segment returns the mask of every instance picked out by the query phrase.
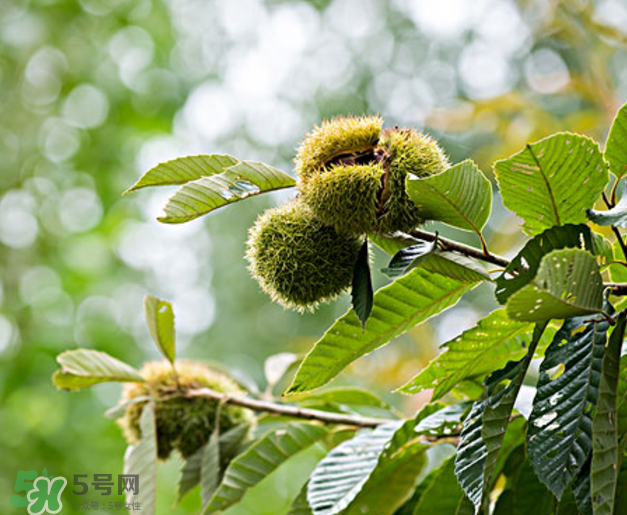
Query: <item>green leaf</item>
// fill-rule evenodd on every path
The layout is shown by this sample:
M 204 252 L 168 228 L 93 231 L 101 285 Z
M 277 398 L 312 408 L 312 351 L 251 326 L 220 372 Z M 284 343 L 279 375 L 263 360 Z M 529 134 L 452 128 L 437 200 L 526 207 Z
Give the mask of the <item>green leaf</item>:
M 387 268 L 382 270 L 385 274 L 392 278 L 404 275 L 413 269 L 419 266 L 421 261 L 427 256 L 432 253 L 437 249 L 438 241 L 436 231 L 436 238 L 431 242 L 417 239 L 417 243 L 399 250 L 392 258 Z
M 304 394 L 306 395 L 297 399 L 301 405 L 335 405 L 358 406 L 367 406 L 385 409 L 391 409 L 391 405 L 368 390 L 352 387 L 336 387 L 321 392 Z
M 593 251 L 594 245 L 590 229 L 585 225 L 576 225 L 568 224 L 563 226 L 553 227 L 545 231 L 528 241 L 522 249 L 506 268 L 503 274 L 497 278 L 495 295 L 499 303 L 504 304 L 511 295 L 531 282 L 536 275 L 542 258 L 551 251 L 566 248 L 578 248 Z
M 313 515 L 312 511 L 307 500 L 307 490 L 308 484 L 306 484 L 301 490 L 299 494 L 294 501 L 287 515 Z
M 352 288 L 351 295 L 353 308 L 361 323 L 363 330 L 367 321 L 371 314 L 373 306 L 373 289 L 369 261 L 369 245 L 367 237 L 360 250 L 357 261 L 355 265 L 352 281 Z
M 156 487 L 157 444 L 155 420 L 153 403 L 148 403 L 143 408 L 140 419 L 141 437 L 137 444 L 131 445 L 127 448 L 124 458 L 124 474 L 135 474 L 139 476 L 140 485 L 137 496 L 130 490 L 126 495 L 126 503 L 139 502 L 142 514 L 155 515 Z
M 200 481 L 203 452 L 204 452 L 204 446 L 186 459 L 182 468 L 177 488 L 177 497 L 176 504 L 180 503 L 184 496 L 196 486 Z
M 589 220 L 601 226 L 615 226 L 624 228 L 627 227 L 627 183 L 623 189 L 623 193 L 618 203 L 612 208 L 608 210 L 602 211 L 590 209 L 587 212 Z
M 173 364 L 176 356 L 176 345 L 174 315 L 171 303 L 150 295 L 144 297 L 144 308 L 146 321 L 151 335 L 160 352 Z
M 183 223 L 207 214 L 214 210 L 231 203 L 259 194 L 295 186 L 295 180 L 289 175 L 273 167 L 259 162 L 247 161 L 242 161 L 230 167 L 220 174 L 202 178 L 189 182 L 178 189 L 168 201 L 164 209 L 165 215 L 157 219 L 165 223 Z
M 398 232 L 391 235 L 371 234 L 368 235 L 369 240 L 382 250 L 392 256 L 404 248 L 412 245 L 421 240 L 404 233 Z
M 618 316 L 606 350 L 603 359 L 596 413 L 593 420 L 593 450 L 591 468 L 591 492 L 594 515 L 613 515 L 615 494 L 618 471 L 616 466 L 619 462 L 618 431 L 616 416 L 618 397 L 619 370 L 622 345 L 624 339 L 627 316 L 625 312 L 621 312 Z
M 343 369 L 358 358 L 379 348 L 407 330 L 456 303 L 462 295 L 474 287 L 476 283 L 466 283 L 427 272 L 421 269 L 416 269 L 375 293 L 373 311 L 364 332 L 356 315 L 351 310 L 338 320 L 333 325 L 315 345 L 301 364 L 287 393 L 305 392 L 324 385 L 339 374 Z
M 454 457 L 450 457 L 437 469 L 434 472 L 434 478 L 424 492 L 416 506 L 414 511 L 414 515 L 448 515 L 455 514 L 460 501 L 463 497 L 463 493 L 456 479 L 454 471 Z
M 559 133 L 532 144 L 528 144 L 525 149 L 507 159 L 495 162 L 495 172 L 505 206 L 524 220 L 523 231 L 529 235 L 536 235 L 551 227 L 574 223 L 586 223 L 586 210 L 593 206 L 608 182 L 608 171 L 597 143 L 587 137 L 570 133 Z
M 432 402 L 440 398 L 465 380 L 484 376 L 506 365 L 508 361 L 520 359 L 526 354 L 533 330 L 533 324 L 526 322 L 522 322 L 510 319 L 504 309 L 498 309 L 478 322 L 476 326 L 464 332 L 459 336 L 442 345 L 443 351 L 430 362 L 420 373 L 398 390 L 404 393 L 415 394 L 428 389 L 433 389 Z
M 202 448 L 200 481 L 201 489 L 201 497 L 203 506 L 202 513 L 208 514 L 212 511 L 207 509 L 211 500 L 219 485 L 221 476 L 220 463 L 219 426 L 216 422 L 216 428 L 212 433 L 209 440 Z
M 553 251 L 543 257 L 538 272 L 533 280 L 510 297 L 507 302 L 507 313 L 512 319 L 535 322 L 551 319 L 560 319 L 602 312 L 603 294 L 603 283 L 597 262 L 592 255 L 585 251 L 577 249 L 563 249 Z
M 223 480 L 211 500 L 208 507 L 209 511 L 223 511 L 240 501 L 251 487 L 256 485 L 290 458 L 321 440 L 327 435 L 327 429 L 316 425 L 301 423 L 289 423 L 265 435 L 232 461 L 225 472 Z
M 53 382 L 59 388 L 69 390 L 76 390 L 99 383 L 112 381 L 127 382 L 143 382 L 143 379 L 137 370 L 125 363 L 103 352 L 85 349 L 77 349 L 64 352 L 57 356 L 57 361 L 61 366 L 61 370 L 56 372 L 53 376 Z
M 417 206 L 422 217 L 426 220 L 437 220 L 459 228 L 480 233 L 490 215 L 492 200 L 492 187 L 489 181 L 471 160 L 466 160 L 438 174 L 421 179 L 411 179 L 407 181 L 407 191 L 409 196 Z
M 619 181 L 627 172 L 627 103 L 620 108 L 611 126 L 606 143 L 604 155 L 606 160 L 609 164 L 610 170 L 616 177 Z
M 589 457 L 575 478 L 572 485 L 572 489 L 576 504 L 580 512 L 584 515 L 593 515 L 592 499 L 591 494 L 591 460 Z
M 581 469 L 592 449 L 592 413 L 597 399 L 601 370 L 601 365 L 609 324 L 605 318 L 599 315 L 592 317 L 588 316 L 566 319 L 546 352 L 542 363 L 527 434 L 528 456 L 538 477 L 559 500 L 566 488 Z
M 333 515 L 341 512 L 350 506 L 376 467 L 385 448 L 392 439 L 397 430 L 401 428 L 403 423 L 399 421 L 379 426 L 372 430 L 362 431 L 353 438 L 338 445 L 327 456 L 321 460 L 310 477 L 307 494 L 308 501 L 314 515 Z
M 511 361 L 502 369 L 488 376 L 485 381 L 486 390 L 484 398 L 474 403 L 468 416 L 464 422 L 460 437 L 455 464 L 455 472 L 459 482 L 466 495 L 474 504 L 476 514 L 486 504 L 497 460 L 517 395 L 545 326 L 539 324 L 534 330 L 534 334 L 526 356 L 521 361 L 515 362 Z
M 468 411 L 470 404 L 466 402 L 459 403 L 445 406 L 438 403 L 434 403 L 423 407 L 416 418 L 417 423 L 415 430 L 417 434 L 431 436 L 441 436 L 449 434 L 458 430 L 461 425 L 464 414 Z
M 189 156 L 175 159 L 158 165 L 147 172 L 139 179 L 137 183 L 127 190 L 124 194 L 146 187 L 154 186 L 173 185 L 185 184 L 203 177 L 220 174 L 230 167 L 237 164 L 240 161 L 230 155 L 213 154 L 211 155 L 205 155 Z
M 139 396 L 126 401 L 121 403 L 109 409 L 105 413 L 106 418 L 115 419 L 122 417 L 126 412 L 128 407 L 134 404 L 146 402 L 155 400 L 152 396 Z

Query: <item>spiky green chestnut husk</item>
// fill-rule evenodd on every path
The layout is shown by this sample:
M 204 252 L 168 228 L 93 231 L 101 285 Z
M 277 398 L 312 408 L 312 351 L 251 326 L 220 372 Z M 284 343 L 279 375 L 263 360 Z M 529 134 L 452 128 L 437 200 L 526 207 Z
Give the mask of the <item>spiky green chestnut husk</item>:
M 141 396 L 150 396 L 156 399 L 155 412 L 158 457 L 166 460 L 173 450 L 178 450 L 185 459 L 192 455 L 207 442 L 215 426 L 218 401 L 202 397 L 184 398 L 183 394 L 189 390 L 206 387 L 222 393 L 237 394 L 244 393 L 231 378 L 213 370 L 201 363 L 180 360 L 175 363 L 178 376 L 178 387 L 170 363 L 165 361 L 147 363 L 140 371 L 145 383 L 128 383 L 124 385 L 122 403 Z M 248 410 L 230 405 L 223 405 L 220 415 L 220 433 L 225 432 L 238 425 L 245 424 L 252 428 L 255 422 L 254 415 Z M 141 436 L 139 421 L 145 402 L 138 402 L 128 407 L 123 418 L 118 421 L 129 444 L 135 444 Z
M 378 232 L 387 233 L 398 231 L 409 231 L 423 222 L 416 206 L 407 194 L 406 188 L 408 175 L 412 175 L 421 178 L 427 177 L 442 172 L 449 164 L 443 151 L 434 139 L 413 129 L 387 129 L 383 134 L 380 144 L 380 150 L 383 154 L 383 163 L 387 171 L 384 181 L 381 197 L 384 204 L 382 213 L 379 219 Z
M 327 168 L 331 168 L 347 159 L 353 164 L 360 164 L 371 161 L 374 150 L 380 139 L 383 121 L 381 117 L 376 116 L 346 117 L 340 116 L 328 121 L 323 121 L 320 127 L 315 127 L 306 137 L 297 150 L 296 171 L 301 181 L 306 182 L 311 177 Z
M 300 200 L 289 204 L 268 210 L 259 217 L 249 233 L 247 256 L 252 274 L 266 293 L 275 301 L 286 307 L 300 311 L 311 310 L 321 302 L 332 300 L 342 293 L 351 285 L 354 268 L 362 242 L 359 237 L 339 234 L 334 228 L 323 223 Z
M 362 234 L 375 231 L 378 226 L 379 208 L 379 193 L 381 189 L 384 172 L 382 165 L 376 164 L 367 165 L 337 166 L 325 172 L 313 175 L 306 183 L 301 184 L 302 200 L 324 224 L 334 226 L 339 233 Z

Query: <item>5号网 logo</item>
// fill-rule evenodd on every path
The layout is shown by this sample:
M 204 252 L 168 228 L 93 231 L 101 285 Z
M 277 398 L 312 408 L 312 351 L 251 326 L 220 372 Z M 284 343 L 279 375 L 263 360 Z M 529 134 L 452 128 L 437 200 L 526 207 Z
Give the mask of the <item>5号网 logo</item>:
M 26 492 L 26 496 L 14 495 L 10 498 L 10 504 L 15 507 L 27 507 L 28 515 L 40 515 L 44 513 L 56 514 L 60 512 L 63 506 L 61 499 L 61 494 L 67 485 L 67 479 L 60 476 L 56 477 L 48 476 L 46 468 L 40 477 L 35 470 L 18 472 L 15 488 L 15 493 Z

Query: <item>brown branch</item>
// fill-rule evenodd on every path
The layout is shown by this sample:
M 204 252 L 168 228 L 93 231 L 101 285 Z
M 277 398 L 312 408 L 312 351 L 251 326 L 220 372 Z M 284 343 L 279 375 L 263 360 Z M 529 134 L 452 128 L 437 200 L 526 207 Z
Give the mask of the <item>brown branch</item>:
M 276 403 L 222 393 L 206 388 L 200 388 L 187 392 L 187 397 L 205 397 L 217 400 L 226 404 L 231 404 L 246 408 L 255 411 L 266 412 L 286 416 L 319 421 L 328 424 L 339 424 L 360 427 L 374 427 L 386 423 L 393 422 L 393 419 L 383 419 L 341 414 L 312 409 L 303 408 L 292 405 Z

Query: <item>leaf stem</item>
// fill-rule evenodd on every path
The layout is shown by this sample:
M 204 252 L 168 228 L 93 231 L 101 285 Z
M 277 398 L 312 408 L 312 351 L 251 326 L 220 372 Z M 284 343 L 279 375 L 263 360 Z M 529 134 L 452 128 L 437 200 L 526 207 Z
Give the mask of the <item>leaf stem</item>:
M 619 230 L 615 225 L 610 227 L 618 241 L 622 251 L 624 257 L 627 261 L 627 246 L 625 243 Z M 608 209 L 612 209 L 614 202 L 609 201 L 605 193 L 606 192 L 602 192 L 602 197 Z

